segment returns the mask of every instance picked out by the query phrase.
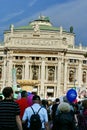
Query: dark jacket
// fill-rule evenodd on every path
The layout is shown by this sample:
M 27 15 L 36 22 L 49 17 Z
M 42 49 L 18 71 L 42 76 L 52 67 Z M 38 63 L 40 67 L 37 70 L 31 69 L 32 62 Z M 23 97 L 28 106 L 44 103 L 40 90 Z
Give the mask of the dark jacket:
M 55 121 L 53 125 L 53 130 L 75 130 L 75 126 L 74 117 L 70 112 L 63 112 L 59 113 L 56 117 Z
M 87 130 L 87 109 L 84 110 L 80 113 L 78 115 L 78 124 L 79 130 Z

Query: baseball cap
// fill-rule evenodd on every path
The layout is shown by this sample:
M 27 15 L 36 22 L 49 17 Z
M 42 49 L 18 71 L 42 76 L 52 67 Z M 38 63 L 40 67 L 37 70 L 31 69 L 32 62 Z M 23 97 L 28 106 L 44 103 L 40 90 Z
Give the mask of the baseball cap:
M 40 96 L 36 95 L 34 95 L 32 100 L 40 100 Z

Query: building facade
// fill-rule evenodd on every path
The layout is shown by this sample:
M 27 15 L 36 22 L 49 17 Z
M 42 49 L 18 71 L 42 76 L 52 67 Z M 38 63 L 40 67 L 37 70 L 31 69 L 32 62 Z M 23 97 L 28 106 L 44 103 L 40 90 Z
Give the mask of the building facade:
M 0 90 L 2 91 L 3 87 L 6 86 L 13 86 L 17 84 L 23 89 L 31 92 L 39 94 L 42 98 L 57 97 L 63 95 L 69 89 L 73 87 L 76 87 L 81 89 L 84 88 L 86 89 L 87 83 L 87 53 L 87 49 L 82 47 L 82 45 L 76 46 L 75 43 L 75 34 L 73 31 L 73 26 L 72 28 L 71 26 L 69 31 L 64 30 L 63 27 L 54 27 L 51 23 L 48 17 L 40 16 L 38 19 L 31 22 L 26 26 L 17 27 L 17 28 L 12 25 L 11 24 L 10 29 L 5 31 L 4 34 L 4 44 L 0 46 Z

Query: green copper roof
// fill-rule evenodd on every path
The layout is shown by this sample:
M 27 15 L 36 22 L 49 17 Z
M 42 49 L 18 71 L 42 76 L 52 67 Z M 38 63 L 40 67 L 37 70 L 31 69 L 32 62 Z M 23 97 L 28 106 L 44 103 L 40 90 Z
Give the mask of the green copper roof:
M 53 31 L 58 31 L 61 29 L 57 27 L 55 27 L 53 26 L 50 21 L 49 17 L 41 16 L 40 15 L 38 19 L 33 21 L 28 24 L 30 25 L 23 26 L 17 27 L 19 28 L 14 28 L 14 30 L 34 30 L 34 26 L 37 24 L 40 30 Z M 66 32 L 64 29 L 62 30 Z
M 59 28 L 51 26 L 43 25 L 39 25 L 39 29 L 42 30 L 57 31 L 59 31 Z M 20 30 L 33 30 L 33 26 L 31 25 L 27 25 L 29 26 L 23 26 L 16 28 L 13 29 Z
M 39 19 L 35 20 L 36 21 L 43 21 L 50 22 L 50 18 L 49 17 L 41 16 L 40 15 Z

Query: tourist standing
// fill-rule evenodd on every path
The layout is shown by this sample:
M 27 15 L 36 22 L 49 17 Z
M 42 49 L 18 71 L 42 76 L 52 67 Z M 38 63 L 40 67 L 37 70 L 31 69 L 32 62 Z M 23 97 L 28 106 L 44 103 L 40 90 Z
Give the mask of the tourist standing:
M 2 92 L 4 96 L 4 98 L 1 102 L 0 100 L 0 130 L 22 130 L 22 125 L 21 120 L 19 114 L 20 116 L 20 110 L 18 105 L 13 99 L 13 89 L 10 87 L 5 87 Z
M 28 119 L 28 128 L 30 128 L 30 119 L 32 115 L 34 114 L 34 112 L 37 113 L 38 112 L 39 115 L 42 123 L 42 127 L 41 128 L 42 130 L 45 130 L 45 129 L 48 130 L 49 129 L 49 124 L 48 124 L 48 114 L 47 114 L 47 110 L 44 107 L 41 107 L 41 100 L 40 100 L 40 97 L 38 95 L 34 95 L 32 100 L 33 100 L 33 105 L 32 106 L 25 109 L 24 115 L 24 114 L 22 119 L 24 123 Z M 37 130 L 37 128 L 34 129 Z M 34 109 L 32 110 L 32 108 Z M 31 107 L 33 107 L 31 108 Z M 34 110 L 34 112 L 33 111 Z M 39 111 L 39 112 L 38 111 Z M 38 125 L 37 126 L 38 126 Z
M 27 91 L 23 90 L 21 93 L 21 98 L 15 101 L 19 104 L 20 110 L 20 117 L 22 120 L 23 113 L 24 115 L 25 107 L 26 109 L 29 105 L 27 95 L 28 97 Z
M 53 130 L 76 130 L 75 122 L 74 117 L 71 113 L 71 111 L 70 113 L 71 109 L 69 103 L 63 102 L 59 104 L 58 109 L 59 112 L 55 119 L 55 121 L 53 123 Z
M 78 123 L 77 121 L 79 130 L 87 130 L 87 99 L 86 99 L 82 101 L 82 107 L 83 109 L 79 111 L 81 112 L 77 115 L 78 119 Z

